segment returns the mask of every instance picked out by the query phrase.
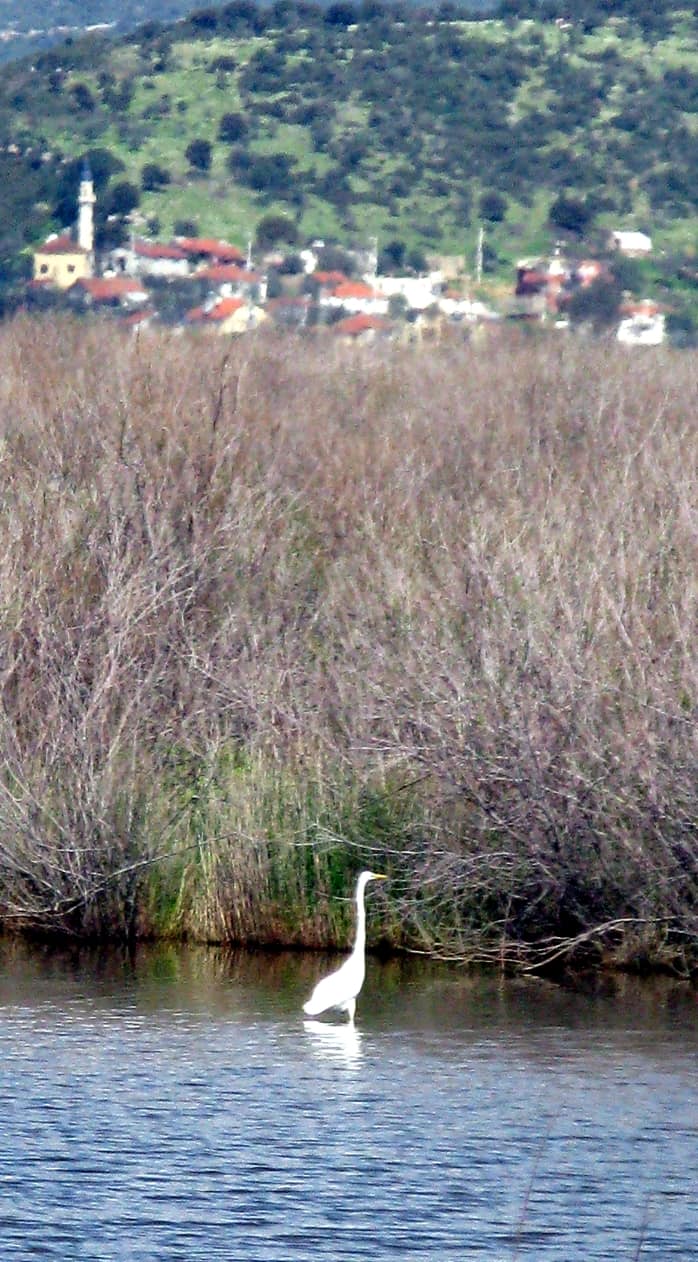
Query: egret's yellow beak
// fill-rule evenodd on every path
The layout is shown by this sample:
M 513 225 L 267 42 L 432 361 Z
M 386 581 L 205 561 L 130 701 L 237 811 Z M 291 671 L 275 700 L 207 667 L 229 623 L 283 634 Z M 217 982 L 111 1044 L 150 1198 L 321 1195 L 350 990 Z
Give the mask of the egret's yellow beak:
M 372 879 L 377 880 L 386 880 L 388 879 L 387 875 L 383 874 L 374 873 Z

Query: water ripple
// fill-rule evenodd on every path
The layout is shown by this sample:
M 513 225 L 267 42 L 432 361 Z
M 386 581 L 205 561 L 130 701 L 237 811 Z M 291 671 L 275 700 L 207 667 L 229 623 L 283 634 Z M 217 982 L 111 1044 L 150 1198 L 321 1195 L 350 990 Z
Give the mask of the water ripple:
M 642 1260 L 698 1257 L 698 1228 L 694 1208 L 696 1028 L 688 1016 L 680 1025 L 632 1010 L 626 1025 L 583 999 L 563 1023 L 553 1001 L 543 1010 L 539 993 L 528 1010 L 520 995 L 504 1010 L 501 997 L 471 989 L 435 997 L 429 973 L 385 994 L 368 986 L 358 1027 L 302 1021 L 297 1006 L 305 984 L 286 963 L 290 992 L 265 987 L 259 960 L 248 982 L 238 961 L 232 978 L 219 965 L 209 974 L 199 958 L 195 979 L 182 969 L 156 988 L 136 969 L 110 989 L 87 968 L 37 974 L 30 961 L 5 971 L 0 992 L 0 1236 L 3 1259 L 103 1262 L 231 1262 L 308 1262 L 308 1258 L 461 1262 L 465 1259 L 599 1262 L 633 1256 L 643 1231 Z

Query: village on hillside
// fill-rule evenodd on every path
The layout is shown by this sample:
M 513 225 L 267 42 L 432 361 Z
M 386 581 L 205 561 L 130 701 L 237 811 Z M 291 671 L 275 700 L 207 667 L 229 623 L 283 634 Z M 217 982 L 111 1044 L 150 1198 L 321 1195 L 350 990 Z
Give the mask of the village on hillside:
M 508 324 L 540 324 L 559 331 L 571 328 L 570 314 L 583 294 L 612 275 L 608 263 L 592 258 L 569 260 L 558 245 L 549 259 L 521 260 L 509 294 L 494 304 L 472 296 L 473 279 L 466 275 L 464 257 L 436 256 L 428 260 L 429 270 L 421 275 L 379 275 L 376 243 L 363 250 L 326 245 L 322 240 L 294 252 L 267 251 L 258 259 L 225 241 L 189 235 L 165 242 L 132 235 L 128 243 L 97 256 L 94 244 L 95 185 L 87 162 L 81 172 L 75 226 L 47 238 L 33 253 L 33 278 L 26 286 L 25 306 L 30 310 L 63 305 L 78 313 L 105 313 L 136 333 L 157 323 L 180 330 L 197 330 L 235 337 L 263 327 L 319 332 L 347 345 L 394 341 L 414 343 L 469 339 Z M 658 346 L 666 339 L 665 310 L 652 300 L 627 297 L 621 304 L 612 328 L 618 341 L 631 346 Z M 617 230 L 608 244 L 627 257 L 647 257 L 652 251 L 651 238 L 642 232 Z

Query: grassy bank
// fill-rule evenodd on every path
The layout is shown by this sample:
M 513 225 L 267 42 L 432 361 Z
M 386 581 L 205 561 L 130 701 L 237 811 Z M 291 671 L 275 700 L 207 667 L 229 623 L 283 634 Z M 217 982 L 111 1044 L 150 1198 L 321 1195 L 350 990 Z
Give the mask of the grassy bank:
M 245 340 L 231 347 L 181 338 L 123 338 L 110 326 L 20 321 L 0 328 L 1 650 L 0 916 L 4 926 L 98 937 L 187 935 L 208 940 L 323 945 L 346 942 L 352 907 L 341 899 L 366 862 L 392 874 L 370 915 L 374 943 L 529 967 L 574 958 L 690 968 L 698 957 L 698 876 L 696 748 L 698 561 L 698 358 L 660 353 L 628 357 L 613 346 L 554 343 L 337 358 L 293 340 Z

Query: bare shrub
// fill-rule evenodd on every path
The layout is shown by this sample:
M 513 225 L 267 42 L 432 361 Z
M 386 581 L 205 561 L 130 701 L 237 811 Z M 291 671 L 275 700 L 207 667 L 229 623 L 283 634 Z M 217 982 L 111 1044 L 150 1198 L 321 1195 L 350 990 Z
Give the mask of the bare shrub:
M 380 859 L 394 874 L 378 934 L 395 945 L 536 967 L 576 947 L 600 959 L 637 941 L 655 959 L 690 962 L 697 941 L 696 746 L 697 359 L 690 354 L 630 358 L 616 349 L 569 342 L 349 356 L 289 340 L 244 339 L 236 344 L 170 337 L 125 338 L 109 326 L 21 319 L 0 329 L 0 483 L 2 487 L 0 913 L 4 922 L 85 934 L 191 933 L 214 939 L 324 943 L 343 940 L 349 921 L 331 910 L 357 862 Z

